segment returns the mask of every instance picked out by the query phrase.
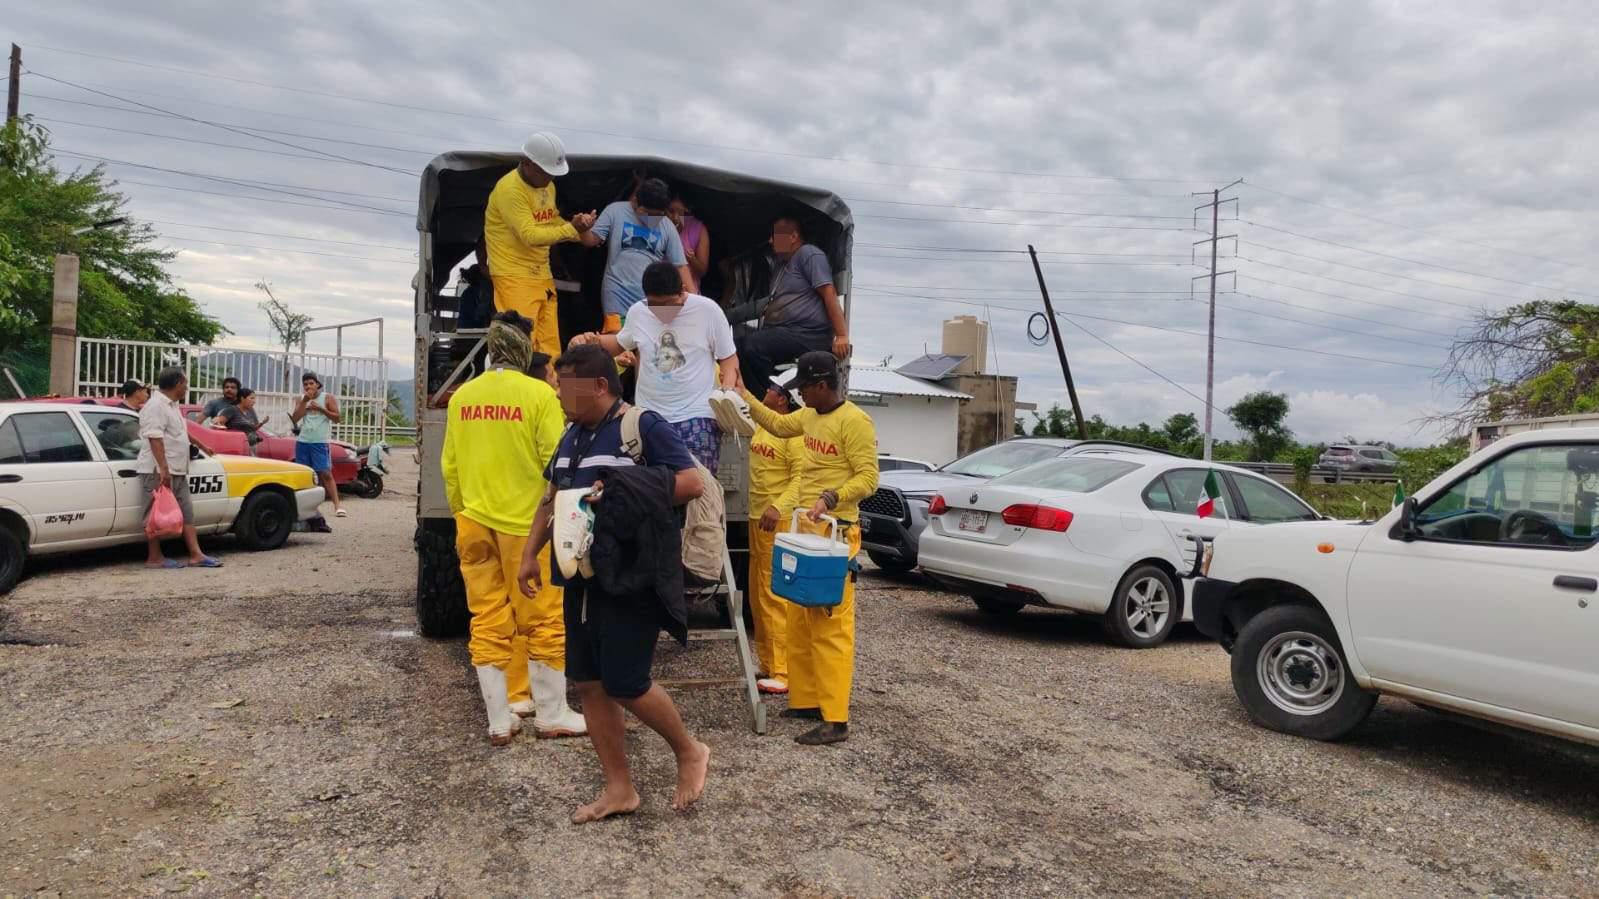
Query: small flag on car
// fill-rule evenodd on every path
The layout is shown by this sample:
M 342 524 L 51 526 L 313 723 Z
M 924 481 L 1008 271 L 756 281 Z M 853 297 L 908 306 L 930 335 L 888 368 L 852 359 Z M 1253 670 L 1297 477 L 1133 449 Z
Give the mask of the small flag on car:
M 1402 504 L 1406 498 L 1402 480 L 1396 481 L 1395 491 L 1393 497 L 1392 506 L 1396 507 Z
M 1214 470 L 1209 470 L 1204 481 L 1203 491 L 1199 498 L 1196 510 L 1198 517 L 1207 518 L 1214 514 L 1216 502 L 1220 495 L 1219 484 Z

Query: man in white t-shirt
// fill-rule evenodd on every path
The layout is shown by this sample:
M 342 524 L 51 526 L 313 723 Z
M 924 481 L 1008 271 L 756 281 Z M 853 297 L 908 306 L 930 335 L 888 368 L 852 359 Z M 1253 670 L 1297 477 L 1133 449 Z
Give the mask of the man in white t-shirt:
M 188 383 L 184 369 L 169 366 L 159 372 L 156 385 L 157 389 L 139 411 L 139 436 L 144 440 L 135 465 L 144 495 L 144 517 L 148 517 L 157 490 L 164 487 L 173 492 L 183 516 L 183 537 L 188 553 L 188 562 L 164 558 L 159 538 L 147 540 L 147 568 L 174 569 L 190 566 L 212 568 L 221 567 L 221 562 L 203 553 L 198 544 L 187 474 L 190 457 L 190 443 L 186 420 L 179 405 L 187 394 Z
M 586 333 L 573 338 L 572 345 L 597 344 L 614 356 L 630 350 L 638 355 L 636 406 L 654 412 L 669 422 L 692 454 L 714 474 L 719 464 L 720 433 L 709 400 L 719 386 L 731 390 L 736 383 L 738 367 L 732 330 L 721 308 L 709 298 L 686 292 L 678 267 L 666 261 L 649 265 L 642 274 L 642 290 L 646 302 L 633 308 L 619 334 Z

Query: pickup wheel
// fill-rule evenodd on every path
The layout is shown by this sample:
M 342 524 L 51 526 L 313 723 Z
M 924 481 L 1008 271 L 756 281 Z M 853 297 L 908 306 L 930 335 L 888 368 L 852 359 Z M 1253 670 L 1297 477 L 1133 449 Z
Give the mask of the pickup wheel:
M 1170 576 L 1162 569 L 1153 565 L 1140 565 L 1128 572 L 1118 585 L 1102 621 L 1106 635 L 1124 646 L 1139 649 L 1157 647 L 1168 638 L 1180 614 L 1179 594 Z
M 896 575 L 902 575 L 913 571 L 916 567 L 915 563 L 908 563 L 899 558 L 882 553 L 871 551 L 867 551 L 868 556 L 874 565 L 886 573 Z
M 3 523 L 0 523 L 0 595 L 7 593 L 14 587 L 21 577 L 26 557 L 26 549 L 23 543 L 13 531 Z
M 261 490 L 246 498 L 235 524 L 235 530 L 242 546 L 249 551 L 273 550 L 283 545 L 293 528 L 295 516 L 293 505 L 288 498 L 272 490 Z
M 1378 697 L 1360 688 L 1355 682 L 1333 626 L 1319 609 L 1297 604 L 1271 606 L 1250 620 L 1240 633 L 1231 656 L 1231 674 L 1236 693 L 1252 720 L 1260 725 L 1283 733 L 1320 740 L 1338 740 L 1348 735 L 1368 717 Z
M 419 631 L 423 636 L 431 638 L 451 638 L 466 635 L 471 619 L 455 546 L 455 527 L 452 519 L 424 519 L 419 521 L 415 539 L 418 560 L 417 573 L 416 611 Z

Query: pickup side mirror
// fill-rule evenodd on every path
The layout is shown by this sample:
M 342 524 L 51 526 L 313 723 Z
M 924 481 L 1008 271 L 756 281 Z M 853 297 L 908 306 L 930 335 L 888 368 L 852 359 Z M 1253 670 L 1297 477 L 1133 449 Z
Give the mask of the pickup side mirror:
M 1417 539 L 1422 535 L 1420 529 L 1416 522 L 1418 504 L 1414 497 L 1409 497 L 1402 502 L 1400 518 L 1395 527 L 1395 537 L 1408 543 Z

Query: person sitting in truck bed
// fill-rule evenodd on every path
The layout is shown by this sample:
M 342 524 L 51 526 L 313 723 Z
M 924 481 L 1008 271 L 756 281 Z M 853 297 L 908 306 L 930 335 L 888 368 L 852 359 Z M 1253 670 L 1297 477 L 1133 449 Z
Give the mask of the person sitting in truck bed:
M 770 242 L 776 258 L 770 282 L 770 299 L 762 313 L 760 327 L 739 340 L 738 353 L 743 383 L 756 397 L 763 397 L 773 374 L 782 364 L 791 363 L 807 351 L 829 350 L 838 360 L 849 356 L 850 346 L 847 323 L 833 280 L 833 273 L 825 252 L 805 240 L 799 221 L 785 216 L 774 221 Z

